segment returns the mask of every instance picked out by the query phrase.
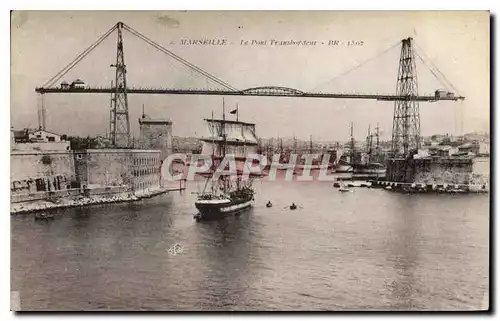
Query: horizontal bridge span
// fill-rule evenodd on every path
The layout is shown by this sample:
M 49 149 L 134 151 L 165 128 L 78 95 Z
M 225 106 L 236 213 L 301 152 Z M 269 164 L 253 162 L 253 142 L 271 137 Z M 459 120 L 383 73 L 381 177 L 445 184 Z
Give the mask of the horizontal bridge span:
M 265 86 L 263 87 L 256 87 L 243 90 L 242 93 L 246 95 L 270 94 L 271 94 L 275 96 L 301 96 L 305 93 L 301 91 L 296 89 L 284 87 L 269 86 Z
M 413 96 L 384 95 L 372 94 L 356 94 L 334 93 L 308 93 L 293 89 L 281 87 L 257 87 L 240 91 L 218 90 L 186 89 L 181 90 L 177 89 L 163 89 L 141 88 L 127 88 L 127 94 L 160 94 L 183 95 L 209 95 L 232 96 L 291 97 L 316 98 L 345 99 L 363 99 L 389 101 L 399 101 L 403 100 L 424 101 L 432 102 L 437 101 L 451 101 L 464 100 L 463 96 L 455 96 L 437 97 L 433 95 Z M 100 88 L 94 87 L 61 89 L 63 88 L 43 88 L 39 87 L 34 90 L 39 94 L 58 93 L 115 93 L 117 88 L 105 87 Z

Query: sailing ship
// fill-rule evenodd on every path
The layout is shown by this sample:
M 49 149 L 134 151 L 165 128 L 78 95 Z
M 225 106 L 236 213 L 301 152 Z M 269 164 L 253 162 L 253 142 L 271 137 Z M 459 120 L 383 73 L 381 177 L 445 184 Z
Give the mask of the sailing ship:
M 353 135 L 353 125 L 354 124 L 350 123 L 350 142 L 348 151 L 345 154 L 344 152 L 340 155 L 336 165 L 336 169 L 335 172 L 338 173 L 352 173 L 353 171 L 353 165 L 355 162 L 356 155 L 355 148 L 355 141 Z M 345 150 L 345 145 L 344 148 Z
M 279 161 L 279 163 L 275 165 L 277 169 L 282 170 L 293 169 L 294 165 L 289 163 L 289 162 L 291 158 L 291 154 L 296 153 L 296 140 L 294 136 L 294 146 L 292 151 L 288 150 L 285 152 L 283 145 L 283 139 L 278 137 L 279 144 L 278 148 L 278 152 L 280 156 Z
M 355 141 L 353 135 L 353 122 L 350 125 L 350 144 L 348 152 L 341 155 L 337 164 L 336 171 L 338 173 L 342 173 L 365 174 L 381 176 L 385 175 L 386 170 L 385 166 L 377 161 L 380 157 L 379 136 L 379 129 L 378 125 L 376 134 L 372 134 L 369 126 L 366 146 L 367 150 L 364 154 L 355 148 Z M 373 140 L 373 136 L 377 136 L 377 145 L 374 153 L 372 148 Z
M 304 159 L 301 158 L 296 166 L 296 169 L 301 170 L 307 169 L 314 170 L 326 169 L 329 167 L 329 163 L 325 164 L 322 163 L 324 154 L 322 153 L 317 153 L 312 160 L 311 164 L 306 164 Z M 310 135 L 309 150 L 310 151 L 308 151 L 310 155 L 314 154 L 312 138 L 312 135 Z
M 384 176 L 386 172 L 386 168 L 383 164 L 379 162 L 381 160 L 381 156 L 379 142 L 379 126 L 377 125 L 375 134 L 372 133 L 369 125 L 368 129 L 368 133 L 366 139 L 366 151 L 364 156 L 359 163 L 354 166 L 354 173 L 361 174 L 375 175 L 380 176 Z M 375 148 L 373 148 L 373 139 L 374 135 L 377 138 L 376 143 L 377 143 Z
M 202 154 L 211 155 L 212 165 L 202 193 L 198 195 L 195 205 L 199 212 L 195 217 L 198 220 L 212 220 L 239 213 L 252 207 L 254 199 L 253 180 L 252 176 L 242 180 L 244 166 L 248 166 L 247 159 L 248 154 L 256 153 L 258 148 L 258 139 L 255 132 L 255 124 L 239 121 L 238 117 L 238 107 L 230 113 L 237 115 L 237 121 L 226 120 L 223 101 L 222 119 L 214 119 L 213 114 L 211 119 L 205 119 L 209 130 L 210 136 L 201 139 L 202 143 Z M 236 173 L 227 173 L 227 168 L 219 168 L 227 155 L 236 162 Z

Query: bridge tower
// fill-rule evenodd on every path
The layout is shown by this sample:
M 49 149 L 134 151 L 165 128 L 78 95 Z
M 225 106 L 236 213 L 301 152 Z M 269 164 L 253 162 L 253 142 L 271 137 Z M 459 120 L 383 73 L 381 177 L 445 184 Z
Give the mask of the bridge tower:
M 404 99 L 395 100 L 394 109 L 392 136 L 392 146 L 391 151 L 392 157 L 407 157 L 410 153 L 419 149 L 420 145 L 420 125 L 419 102 L 414 98 L 418 96 L 418 88 L 415 55 L 413 47 L 413 38 L 407 38 L 402 40 L 402 44 L 400 57 L 396 91 L 396 96 L 404 97 Z
M 126 76 L 126 67 L 124 59 L 123 44 L 122 34 L 123 24 L 122 22 L 118 22 L 116 26 L 118 35 L 117 46 L 117 53 L 116 64 L 112 64 L 111 67 L 115 67 L 116 69 L 114 96 L 112 100 L 112 108 L 110 116 L 110 120 L 111 142 L 115 147 L 124 148 L 130 147 L 130 127 L 128 107 Z

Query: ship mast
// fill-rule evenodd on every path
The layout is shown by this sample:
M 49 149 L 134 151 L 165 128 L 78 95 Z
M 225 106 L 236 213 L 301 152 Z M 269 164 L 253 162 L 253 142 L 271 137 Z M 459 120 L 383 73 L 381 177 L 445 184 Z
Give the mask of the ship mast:
M 368 159 L 368 163 L 370 163 L 371 159 L 371 151 L 372 153 L 371 146 L 371 137 L 372 139 L 371 132 L 371 127 L 369 123 L 367 137 L 366 136 L 367 149 Z
M 110 99 L 110 120 L 111 120 L 114 118 L 113 111 L 113 95 L 111 92 Z M 112 121 L 111 121 L 110 121 L 109 136 L 109 138 L 107 134 L 107 139 L 111 139 L 112 131 L 113 130 L 112 125 Z M 110 84 L 111 84 L 110 88 L 113 88 L 113 81 L 111 80 Z
M 350 125 L 350 129 L 351 145 L 351 164 L 353 168 L 353 173 L 354 171 L 354 166 L 356 161 L 355 158 L 355 142 L 353 134 L 353 124 L 351 121 Z
M 226 155 L 226 147 L 227 139 L 226 141 L 225 120 L 225 101 L 223 96 L 222 112 L 223 116 L 222 129 L 223 145 L 222 152 L 222 156 L 221 161 L 223 161 L 225 159 Z M 223 190 L 225 195 L 227 192 L 227 185 L 226 180 L 227 179 L 223 178 Z
M 214 150 L 215 152 L 215 129 L 216 129 L 214 121 L 214 113 L 212 110 L 212 120 L 211 124 L 212 128 L 211 133 L 212 131 L 212 165 L 213 169 L 216 168 L 214 163 L 215 157 Z M 213 196 L 215 192 L 215 190 L 214 181 L 212 175 L 211 182 L 211 190 Z

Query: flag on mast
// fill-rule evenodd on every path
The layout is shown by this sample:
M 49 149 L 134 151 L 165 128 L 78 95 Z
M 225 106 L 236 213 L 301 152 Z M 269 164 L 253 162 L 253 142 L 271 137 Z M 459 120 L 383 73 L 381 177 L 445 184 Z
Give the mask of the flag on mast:
M 232 114 L 236 114 L 237 120 L 238 122 L 238 116 L 239 112 L 238 107 L 239 109 L 238 104 L 236 104 L 236 109 L 233 110 L 229 113 Z

